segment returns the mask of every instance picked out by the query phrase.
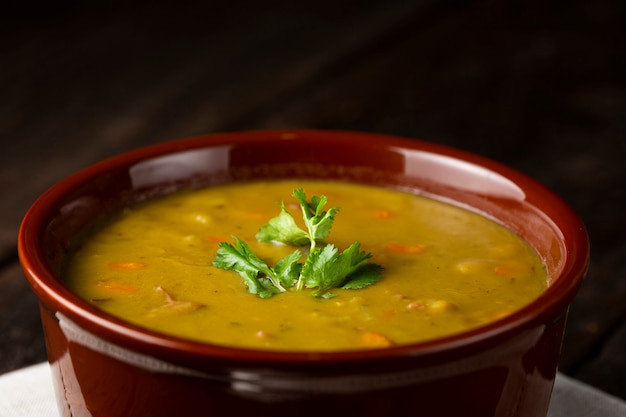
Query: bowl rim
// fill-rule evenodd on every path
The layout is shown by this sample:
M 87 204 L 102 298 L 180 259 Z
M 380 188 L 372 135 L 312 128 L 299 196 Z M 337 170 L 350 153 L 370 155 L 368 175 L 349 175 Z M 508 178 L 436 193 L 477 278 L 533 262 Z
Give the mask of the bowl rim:
M 35 200 L 24 216 L 18 232 L 18 251 L 20 262 L 31 287 L 43 305 L 60 312 L 82 327 L 94 326 L 99 329 L 98 335 L 112 343 L 135 349 L 161 353 L 167 357 L 181 353 L 198 357 L 252 363 L 280 363 L 287 364 L 352 362 L 409 356 L 416 357 L 444 355 L 459 349 L 479 349 L 494 339 L 506 337 L 509 333 L 534 326 L 545 318 L 567 309 L 586 273 L 589 262 L 589 238 L 582 220 L 568 203 L 547 187 L 524 173 L 489 158 L 459 149 L 423 140 L 384 134 L 334 130 L 299 129 L 295 130 L 262 130 L 214 133 L 169 141 L 142 147 L 110 157 L 80 170 L 60 180 Z M 525 191 L 530 203 L 541 201 L 550 206 L 553 216 L 548 216 L 562 234 L 561 241 L 566 247 L 566 257 L 560 278 L 548 287 L 537 299 L 506 317 L 463 332 L 431 340 L 379 349 L 313 352 L 252 349 L 226 346 L 190 340 L 164 334 L 132 324 L 104 312 L 71 292 L 51 270 L 41 249 L 41 235 L 56 204 L 69 192 L 116 167 L 129 167 L 139 162 L 168 154 L 215 146 L 243 146 L 249 143 L 258 144 L 292 140 L 339 141 L 348 142 L 353 140 L 368 141 L 366 146 L 381 146 L 387 149 L 410 149 L 447 156 L 487 169 L 510 180 Z

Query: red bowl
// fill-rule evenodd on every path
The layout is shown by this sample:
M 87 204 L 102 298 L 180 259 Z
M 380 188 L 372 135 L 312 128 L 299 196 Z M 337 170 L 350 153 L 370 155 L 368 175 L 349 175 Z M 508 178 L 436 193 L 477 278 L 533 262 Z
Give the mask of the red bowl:
M 545 416 L 555 376 L 568 308 L 584 276 L 589 262 L 588 237 L 584 226 L 574 211 L 554 193 L 527 176 L 483 157 L 422 141 L 365 133 L 314 131 L 262 131 L 210 135 L 155 145 L 105 160 L 64 179 L 41 196 L 27 212 L 19 232 L 18 251 L 28 281 L 38 297 L 59 409 L 62 416 L 157 416 L 194 415 L 217 416 L 250 414 L 265 416 L 389 416 L 428 415 L 451 416 Z M 490 324 L 463 333 L 431 341 L 377 350 L 319 353 L 257 351 L 193 342 L 143 329 L 106 314 L 73 294 L 58 277 L 69 246 L 99 221 L 124 206 L 175 190 L 249 179 L 290 177 L 335 179 L 386 186 L 404 186 L 471 209 L 497 220 L 527 240 L 545 262 L 549 276 L 549 287 L 538 299 L 511 315 Z

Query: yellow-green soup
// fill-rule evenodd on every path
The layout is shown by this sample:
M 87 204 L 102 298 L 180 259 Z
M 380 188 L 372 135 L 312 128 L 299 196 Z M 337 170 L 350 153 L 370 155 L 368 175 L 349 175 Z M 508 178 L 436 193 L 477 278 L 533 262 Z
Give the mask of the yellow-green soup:
M 111 314 L 144 327 L 185 338 L 230 346 L 293 351 L 325 351 L 384 347 L 422 341 L 456 333 L 496 320 L 531 302 L 546 288 L 546 271 L 537 255 L 527 243 L 504 227 L 482 216 L 451 205 L 413 194 L 389 189 L 336 182 L 294 180 L 233 184 L 181 192 L 125 209 L 79 245 L 67 263 L 64 278 L 70 288 L 85 299 Z M 278 202 L 283 201 L 301 227 L 301 212 L 291 192 L 301 186 L 308 195 L 324 195 L 328 197 L 327 207 L 340 207 L 327 241 L 343 250 L 355 241 L 361 242 L 361 250 L 372 253 L 370 261 L 384 267 L 380 282 L 362 289 L 334 289 L 335 297 L 327 299 L 312 296 L 312 290 L 290 291 L 265 299 L 249 294 L 239 274 L 212 266 L 220 241 L 233 242 L 233 235 L 245 241 L 260 258 L 272 265 L 295 249 L 289 246 L 258 242 L 255 237 L 257 230 L 280 212 Z

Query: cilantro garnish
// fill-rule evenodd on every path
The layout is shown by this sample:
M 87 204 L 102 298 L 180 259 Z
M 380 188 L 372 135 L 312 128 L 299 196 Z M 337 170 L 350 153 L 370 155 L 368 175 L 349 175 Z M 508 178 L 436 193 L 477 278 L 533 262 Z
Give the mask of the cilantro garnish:
M 341 254 L 335 246 L 330 244 L 321 249 L 317 249 L 311 252 L 307 258 L 301 272 L 300 278 L 306 288 L 316 288 L 314 295 L 328 298 L 334 295 L 328 291 L 334 288 L 359 289 L 372 284 L 380 279 L 381 267 L 375 264 L 366 264 L 371 255 L 359 250 L 359 243 L 355 242 Z
M 251 294 L 255 294 L 262 298 L 266 298 L 270 297 L 274 294 L 285 291 L 285 287 L 293 286 L 299 276 L 302 265 L 296 262 L 301 258 L 301 253 L 297 250 L 292 253 L 278 262 L 274 268 L 270 267 L 253 253 L 247 244 L 239 239 L 235 237 L 235 245 L 225 242 L 220 242 L 217 256 L 213 262 L 214 265 L 223 269 L 236 271 L 241 276 L 248 288 Z
M 254 254 L 246 243 L 235 237 L 235 245 L 221 241 L 213 264 L 217 267 L 239 273 L 247 287 L 249 292 L 263 298 L 267 298 L 293 287 L 298 291 L 304 288 L 314 289 L 313 296 L 328 298 L 335 296 L 329 291 L 334 288 L 357 289 L 371 285 L 380 279 L 382 267 L 368 262 L 372 255 L 360 250 L 360 242 L 355 242 L 341 253 L 334 245 L 324 242 L 330 233 L 334 220 L 339 208 L 333 208 L 323 211 L 328 199 L 324 196 L 312 196 L 309 202 L 302 188 L 294 189 L 292 196 L 298 200 L 307 230 L 301 229 L 286 208 L 283 202 L 280 203 L 281 210 L 279 215 L 269 220 L 267 224 L 260 228 L 256 236 L 257 240 L 268 243 L 279 243 L 294 246 L 309 246 L 307 255 L 303 263 L 298 262 L 303 254 L 297 249 L 281 260 L 272 268 Z

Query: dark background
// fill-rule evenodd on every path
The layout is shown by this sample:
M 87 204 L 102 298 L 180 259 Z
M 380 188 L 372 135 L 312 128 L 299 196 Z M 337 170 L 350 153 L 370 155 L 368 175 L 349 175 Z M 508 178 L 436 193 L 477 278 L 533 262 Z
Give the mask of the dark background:
M 24 2 L 0 7 L 0 374 L 46 359 L 36 303 L 20 271 L 15 244 L 20 219 L 36 197 L 58 180 L 98 160 L 140 146 L 188 136 L 221 131 L 279 128 L 346 129 L 402 135 L 451 145 L 490 157 L 527 173 L 557 191 L 580 213 L 588 227 L 593 251 L 589 275 L 571 309 L 560 371 L 626 400 L 626 131 L 626 3 L 620 0 L 516 1 L 388 0 L 295 2 L 291 1 L 205 2 L 184 0 L 175 2 Z

